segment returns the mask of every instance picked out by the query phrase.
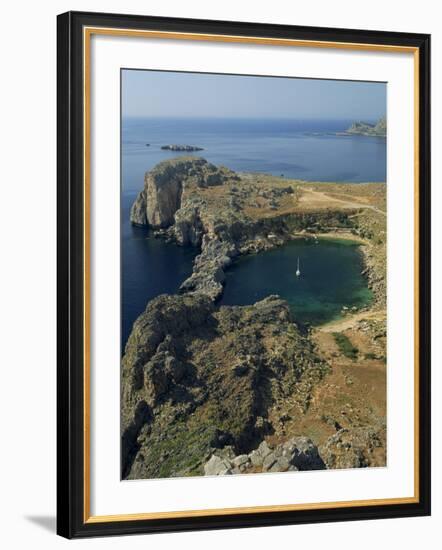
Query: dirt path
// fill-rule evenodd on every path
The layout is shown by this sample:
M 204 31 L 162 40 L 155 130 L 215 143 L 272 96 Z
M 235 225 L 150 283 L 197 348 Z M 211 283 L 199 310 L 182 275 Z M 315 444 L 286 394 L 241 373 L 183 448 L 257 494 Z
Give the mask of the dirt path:
M 325 192 L 317 191 L 312 189 L 304 188 L 301 196 L 299 199 L 299 204 L 305 203 L 311 207 L 313 206 L 326 207 L 333 203 L 338 205 L 343 208 L 347 208 L 351 209 L 360 208 L 370 209 L 385 216 L 386 216 L 386 213 L 375 206 L 357 202 L 349 201 L 343 199 L 339 199 L 326 194 Z
M 341 332 L 348 329 L 353 327 L 360 321 L 364 319 L 370 320 L 380 320 L 385 318 L 385 311 L 363 311 L 353 314 L 349 314 L 345 317 L 328 323 L 317 328 L 322 332 Z

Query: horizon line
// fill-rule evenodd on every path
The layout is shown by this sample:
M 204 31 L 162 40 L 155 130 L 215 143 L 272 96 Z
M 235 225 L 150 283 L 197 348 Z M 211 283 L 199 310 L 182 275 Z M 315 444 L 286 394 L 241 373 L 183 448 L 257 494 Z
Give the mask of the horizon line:
M 356 121 L 373 120 L 377 120 L 381 118 L 386 118 L 386 114 L 380 115 L 374 115 L 358 117 L 340 117 L 336 118 L 328 117 L 303 117 L 263 116 L 260 117 L 256 116 L 225 116 L 205 115 L 201 116 L 195 115 L 196 116 L 178 115 L 145 115 L 147 114 L 139 115 L 130 114 L 128 115 L 121 115 L 121 119 L 137 118 L 160 119 L 199 119 L 203 120 L 208 119 L 225 120 L 223 119 L 236 120 L 272 120 L 295 121 L 320 120 L 334 121 L 351 120 Z

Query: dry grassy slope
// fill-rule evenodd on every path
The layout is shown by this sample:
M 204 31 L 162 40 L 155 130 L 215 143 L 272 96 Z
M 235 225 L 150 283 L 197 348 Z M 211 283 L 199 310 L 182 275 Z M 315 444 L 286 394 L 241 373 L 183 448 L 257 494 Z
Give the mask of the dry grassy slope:
M 333 209 L 344 210 L 359 208 L 373 208 L 385 212 L 386 198 L 385 184 L 380 183 L 354 184 L 320 183 L 313 183 L 259 174 L 241 174 L 240 182 L 229 182 L 225 185 L 202 189 L 196 188 L 188 188 L 187 192 L 193 195 L 197 193 L 204 201 L 208 210 L 213 209 L 217 210 L 230 207 L 232 202 L 245 214 L 253 219 L 258 219 L 292 213 L 309 212 L 313 210 Z

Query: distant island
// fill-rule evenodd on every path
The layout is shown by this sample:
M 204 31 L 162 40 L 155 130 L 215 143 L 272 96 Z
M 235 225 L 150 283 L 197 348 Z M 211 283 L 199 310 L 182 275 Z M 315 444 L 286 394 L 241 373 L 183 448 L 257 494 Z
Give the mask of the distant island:
M 387 131 L 387 126 L 386 117 L 381 117 L 375 124 L 359 121 L 353 122 L 346 130 L 337 132 L 304 132 L 305 136 L 315 137 L 330 136 L 348 136 L 359 135 L 377 137 L 386 137 Z
M 187 145 L 181 145 L 174 144 L 170 145 L 165 145 L 160 148 L 163 150 L 175 151 L 186 152 L 201 151 L 204 149 L 203 148 L 195 146 Z
M 364 122 L 354 122 L 344 133 L 344 135 L 362 135 L 367 136 L 386 137 L 387 129 L 387 125 L 386 118 L 382 116 L 376 124 L 372 124 Z

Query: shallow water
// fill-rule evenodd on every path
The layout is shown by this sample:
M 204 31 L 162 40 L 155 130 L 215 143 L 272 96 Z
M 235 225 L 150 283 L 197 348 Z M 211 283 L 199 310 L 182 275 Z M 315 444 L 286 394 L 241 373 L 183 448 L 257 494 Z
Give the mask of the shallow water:
M 226 283 L 221 305 L 241 305 L 252 304 L 271 294 L 278 294 L 288 302 L 294 318 L 298 322 L 318 325 L 332 320 L 340 315 L 343 306 L 359 308 L 369 304 L 372 299 L 372 294 L 365 278 L 360 272 L 364 269 L 362 255 L 358 246 L 349 241 L 320 239 L 316 245 L 313 239 L 297 239 L 273 250 L 239 258 L 226 273 Z M 297 278 L 296 273 L 298 256 L 299 258 L 301 275 Z

